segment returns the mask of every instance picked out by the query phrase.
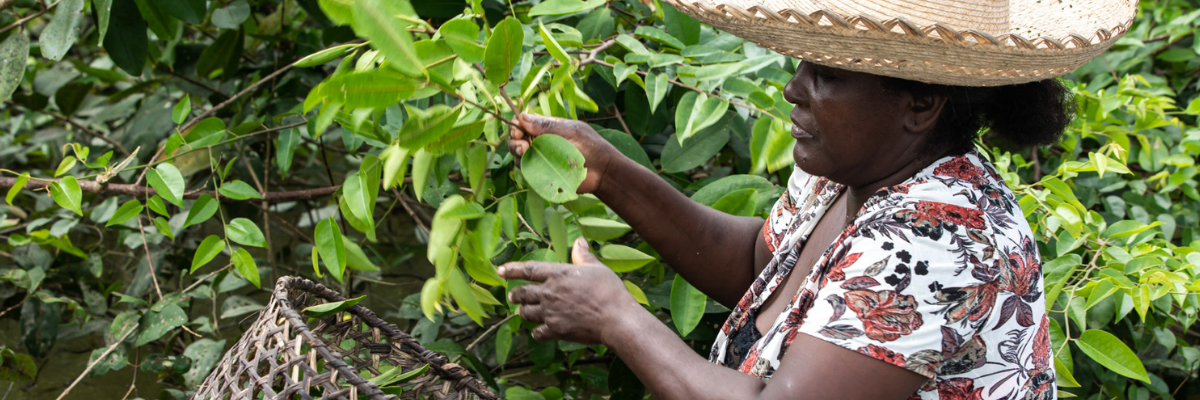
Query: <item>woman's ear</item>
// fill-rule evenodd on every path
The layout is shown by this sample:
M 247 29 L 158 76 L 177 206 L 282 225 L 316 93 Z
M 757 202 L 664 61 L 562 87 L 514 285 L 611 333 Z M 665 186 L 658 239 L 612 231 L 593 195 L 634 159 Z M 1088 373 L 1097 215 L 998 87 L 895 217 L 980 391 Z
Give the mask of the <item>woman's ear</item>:
M 905 124 L 905 129 L 912 133 L 920 133 L 932 130 L 935 126 L 948 100 L 947 96 L 938 94 L 926 94 L 924 95 L 912 95 L 912 102 L 907 114 Z

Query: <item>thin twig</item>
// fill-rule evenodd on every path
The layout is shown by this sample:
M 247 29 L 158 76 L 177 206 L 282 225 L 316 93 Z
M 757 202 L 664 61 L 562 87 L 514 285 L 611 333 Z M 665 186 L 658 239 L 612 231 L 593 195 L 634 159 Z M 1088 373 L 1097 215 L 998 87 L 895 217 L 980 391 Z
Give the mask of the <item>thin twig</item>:
M 269 75 L 250 85 L 241 91 L 191 120 L 180 129 L 181 132 L 185 132 L 192 127 L 201 121 L 211 116 L 217 112 L 243 96 L 250 93 L 265 83 L 271 81 L 276 77 L 292 68 L 296 62 L 293 62 L 277 70 Z
M 395 189 L 393 187 L 392 191 L 402 206 L 410 216 L 427 235 L 430 233 L 430 229 L 426 225 L 417 215 L 413 209 L 409 205 L 405 200 L 405 196 Z
M 206 275 L 192 284 L 186 288 L 180 293 L 186 293 L 214 275 L 215 275 L 228 269 L 233 264 L 227 264 L 226 266 L 210 273 Z
M 71 125 L 88 135 L 101 140 L 107 143 L 124 156 L 128 156 L 130 153 L 119 143 L 94 130 L 87 127 L 75 121 L 68 116 L 47 110 L 40 110 L 37 111 L 49 115 L 56 119 Z M 10 101 L 5 101 L 5 105 L 16 106 L 20 106 Z
M 617 109 L 614 104 L 613 108 L 614 114 L 620 123 L 624 130 L 628 135 L 633 136 L 633 134 L 631 130 L 624 120 L 619 109 Z
M 199 190 L 185 193 L 181 198 L 185 199 L 196 199 L 204 195 L 208 195 L 222 202 L 252 202 L 263 201 L 271 203 L 303 200 L 327 196 L 337 191 L 341 185 L 303 190 L 261 193 L 263 199 L 236 200 L 222 195 L 216 191 Z M 127 184 L 108 184 L 102 185 L 90 180 L 78 181 L 81 192 L 90 193 L 125 195 L 141 198 L 156 195 L 156 190 L 144 186 Z M 46 179 L 44 180 L 29 180 L 23 190 L 37 190 L 44 189 L 57 179 Z M 0 189 L 10 188 L 15 184 L 16 178 L 0 177 Z
M 100 355 L 95 361 L 91 362 L 81 374 L 58 396 L 56 400 L 62 400 L 92 369 L 109 355 L 119 345 L 131 334 L 137 329 L 129 329 L 123 336 L 107 348 L 105 352 Z
M 1 34 L 22 25 L 26 22 L 33 19 L 38 17 L 48 12 L 61 2 L 63 0 L 58 0 L 53 3 L 42 10 L 29 15 L 29 16 L 24 17 L 0 30 L 0 34 Z
M 474 347 L 487 338 L 494 332 L 502 325 L 506 323 L 513 318 L 517 316 L 517 314 L 512 314 L 495 324 L 494 324 L 486 331 L 478 337 L 471 343 L 465 348 L 466 352 L 470 352 Z
M 164 297 L 163 296 L 157 280 L 156 273 L 146 238 L 145 237 L 145 228 L 140 218 L 136 217 L 139 227 L 139 231 L 145 252 L 148 265 L 151 275 L 153 284 L 156 292 L 160 300 Z
M 162 72 L 164 72 L 172 76 L 183 80 L 200 87 L 213 93 L 219 96 L 224 99 L 229 97 L 218 90 L 199 81 L 193 79 L 181 74 L 179 74 L 169 69 L 156 65 L 156 69 Z

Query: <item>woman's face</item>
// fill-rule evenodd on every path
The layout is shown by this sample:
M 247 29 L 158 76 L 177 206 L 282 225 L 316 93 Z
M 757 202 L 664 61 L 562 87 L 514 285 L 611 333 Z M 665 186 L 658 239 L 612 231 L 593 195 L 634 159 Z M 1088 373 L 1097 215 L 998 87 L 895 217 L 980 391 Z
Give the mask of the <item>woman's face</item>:
M 906 132 L 905 125 L 912 98 L 909 94 L 885 90 L 883 78 L 875 75 L 832 68 L 805 62 L 801 64 L 795 75 L 785 88 L 784 98 L 796 106 L 790 115 L 793 123 L 792 135 L 797 139 L 792 155 L 798 166 L 809 174 L 826 177 L 836 182 L 853 187 L 873 183 L 893 173 L 908 160 L 916 156 L 914 143 L 922 136 Z

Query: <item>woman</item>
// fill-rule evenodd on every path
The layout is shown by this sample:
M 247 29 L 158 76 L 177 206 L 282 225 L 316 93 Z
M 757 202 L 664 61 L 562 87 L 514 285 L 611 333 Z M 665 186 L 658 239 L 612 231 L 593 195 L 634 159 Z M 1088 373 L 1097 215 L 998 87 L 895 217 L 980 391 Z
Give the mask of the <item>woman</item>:
M 843 15 L 842 21 L 866 18 L 851 5 L 809 4 L 822 10 L 807 14 L 798 10 L 699 3 L 674 5 L 703 21 L 805 60 L 785 89 L 784 98 L 792 104 L 795 171 L 767 220 L 730 216 L 689 200 L 648 170 L 626 158 L 582 122 L 527 115 L 519 119 L 525 133 L 514 131 L 508 147 L 519 156 L 528 148 L 531 135 L 556 134 L 568 139 L 586 156 L 588 172 L 580 193 L 594 193 L 636 230 L 684 279 L 733 311 L 718 336 L 708 361 L 699 357 L 668 328 L 633 300 L 618 277 L 588 252 L 586 240 L 576 242 L 572 265 L 531 262 L 506 264 L 499 269 L 502 277 L 540 282 L 515 288 L 508 296 L 525 320 L 544 323 L 533 331 L 534 339 L 602 343 L 614 350 L 658 398 L 760 398 L 919 399 L 1054 398 L 1056 394 L 1038 252 L 1018 204 L 991 164 L 973 151 L 973 139 L 982 127 L 1000 139 L 1025 147 L 1056 142 L 1073 110 L 1066 88 L 1052 78 L 1098 54 L 1118 37 L 1108 30 L 1096 43 L 1076 44 L 1074 61 L 1056 63 L 998 45 L 964 45 L 939 38 L 963 37 L 951 28 L 987 32 L 1003 22 L 971 20 L 995 4 L 958 3 L 924 14 L 925 1 L 882 5 L 905 20 L 892 19 L 892 26 L 935 23 L 938 39 L 905 37 L 876 22 L 882 30 L 804 22 L 799 16 Z M 1033 26 L 1020 18 L 1051 12 L 1014 0 L 1003 20 L 1014 26 Z M 1107 19 L 1127 28 L 1132 9 L 1123 10 Z M 975 61 L 970 54 L 982 51 L 1005 57 Z M 894 49 L 858 45 L 887 39 Z M 847 58 L 823 54 L 862 51 Z M 836 47 L 819 36 L 839 37 Z

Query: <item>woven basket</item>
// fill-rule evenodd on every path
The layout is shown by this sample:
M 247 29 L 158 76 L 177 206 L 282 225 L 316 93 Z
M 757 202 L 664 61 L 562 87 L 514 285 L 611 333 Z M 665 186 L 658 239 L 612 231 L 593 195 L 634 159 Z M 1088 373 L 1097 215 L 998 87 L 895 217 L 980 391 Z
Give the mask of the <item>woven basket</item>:
M 409 335 L 379 318 L 371 311 L 357 304 L 342 312 L 310 321 L 298 311 L 314 305 L 345 300 L 337 292 L 303 278 L 284 277 L 278 280 L 272 297 L 255 322 L 226 354 L 216 368 L 199 387 L 194 399 L 306 399 L 389 400 L 417 398 L 454 399 L 499 399 L 485 385 L 464 368 L 425 348 Z M 360 376 L 360 371 L 374 377 L 396 365 L 406 372 L 427 366 L 428 372 L 404 383 L 401 396 L 385 393 L 375 384 Z

